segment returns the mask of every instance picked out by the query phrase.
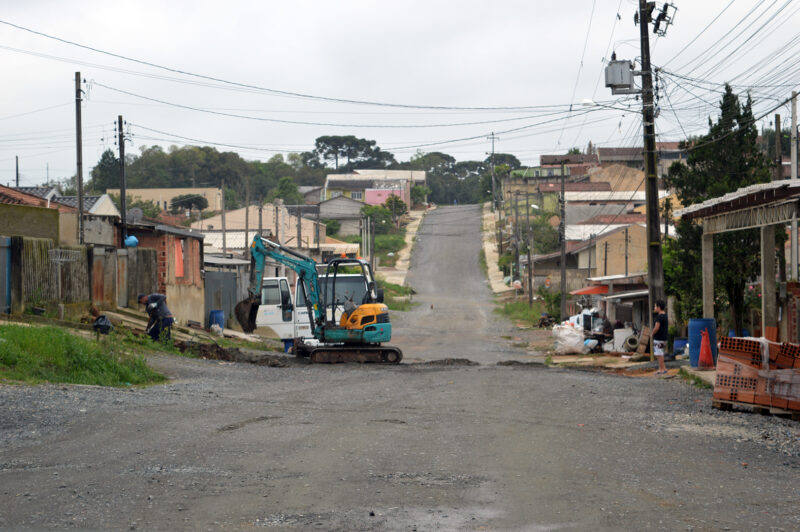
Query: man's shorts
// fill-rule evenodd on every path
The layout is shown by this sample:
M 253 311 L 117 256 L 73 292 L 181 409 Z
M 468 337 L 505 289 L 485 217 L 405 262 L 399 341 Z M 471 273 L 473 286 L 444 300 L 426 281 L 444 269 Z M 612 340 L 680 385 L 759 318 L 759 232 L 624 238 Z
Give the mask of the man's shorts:
M 664 341 L 654 341 L 654 355 L 657 356 L 662 356 L 662 358 L 665 354 L 666 342 Z

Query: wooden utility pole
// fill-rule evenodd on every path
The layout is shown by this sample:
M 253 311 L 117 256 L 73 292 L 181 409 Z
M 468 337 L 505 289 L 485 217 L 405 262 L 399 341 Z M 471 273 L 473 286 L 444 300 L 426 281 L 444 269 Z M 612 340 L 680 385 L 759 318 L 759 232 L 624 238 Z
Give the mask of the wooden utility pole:
M 245 202 L 246 206 L 245 213 L 245 236 L 244 240 L 245 250 L 245 260 L 249 259 L 250 255 L 250 250 L 249 246 L 250 242 L 249 237 L 249 219 L 250 197 L 249 176 L 245 176 Z
M 565 183 L 566 161 L 562 159 L 561 166 L 561 172 L 560 217 L 559 229 L 560 249 L 560 261 L 561 299 L 560 310 L 561 314 L 560 318 L 562 321 L 566 319 L 567 310 L 566 303 L 566 243 L 565 233 L 566 229 L 565 210 L 566 199 L 565 198 Z
M 605 243 L 604 241 L 604 276 L 607 276 L 608 274 L 607 262 L 608 258 L 608 246 L 609 244 L 607 240 Z
M 658 200 L 658 183 L 657 178 L 654 100 L 649 41 L 650 12 L 647 0 L 639 0 L 639 17 L 642 73 L 643 127 L 646 192 L 647 244 L 648 271 L 649 325 L 651 332 L 653 328 L 653 315 L 652 310 L 656 301 L 664 299 L 663 267 L 660 231 Z M 651 352 L 653 353 L 651 334 Z
M 16 170 L 15 174 L 16 178 L 16 186 L 18 189 L 20 185 L 19 182 L 19 160 L 18 156 L 15 156 Z
M 628 246 L 629 240 L 628 227 L 626 227 L 624 231 L 624 252 L 625 276 L 628 277 Z
M 80 72 L 75 72 L 75 98 L 76 120 L 76 167 L 78 218 L 77 222 L 78 240 L 79 244 L 84 244 L 83 202 L 83 180 L 82 176 L 83 172 L 82 159 L 82 132 L 81 109 L 82 98 L 81 85 L 81 77 Z
M 120 210 L 122 226 L 121 245 L 124 249 L 124 242 L 127 237 L 127 209 L 126 200 L 127 196 L 126 187 L 125 148 L 123 125 L 123 117 L 119 114 L 117 127 L 118 127 L 119 166 L 120 174 Z
M 258 220 L 258 230 L 259 236 L 263 236 L 263 204 L 262 200 L 259 200 L 258 211 L 259 215 Z
M 514 268 L 516 268 L 516 277 L 518 280 L 520 276 L 519 259 L 520 255 L 519 250 L 520 245 L 519 230 L 519 212 L 518 200 L 519 196 L 518 191 L 514 191 L 513 198 L 514 228 Z M 512 284 L 515 278 L 514 273 L 512 270 Z
M 222 251 L 224 255 L 227 249 L 226 232 L 226 220 L 225 213 L 226 215 L 225 200 L 225 183 L 224 178 L 221 182 L 221 195 L 222 193 L 221 202 L 221 215 L 222 231 L 223 249 Z
M 376 222 L 373 216 L 369 219 L 370 221 L 370 265 L 374 272 L 375 266 L 375 238 Z
M 296 236 L 297 240 L 297 247 L 298 249 L 302 248 L 302 238 L 301 217 L 301 213 L 299 207 L 295 212 L 297 220 L 297 230 L 296 228 L 297 234 Z

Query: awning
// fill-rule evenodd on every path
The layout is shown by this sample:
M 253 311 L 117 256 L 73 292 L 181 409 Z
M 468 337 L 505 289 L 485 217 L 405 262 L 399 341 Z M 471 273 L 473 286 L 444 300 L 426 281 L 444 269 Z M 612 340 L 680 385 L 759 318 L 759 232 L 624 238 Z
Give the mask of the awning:
M 580 295 L 603 294 L 607 294 L 609 289 L 608 285 L 593 285 L 578 289 L 570 292 L 571 295 Z

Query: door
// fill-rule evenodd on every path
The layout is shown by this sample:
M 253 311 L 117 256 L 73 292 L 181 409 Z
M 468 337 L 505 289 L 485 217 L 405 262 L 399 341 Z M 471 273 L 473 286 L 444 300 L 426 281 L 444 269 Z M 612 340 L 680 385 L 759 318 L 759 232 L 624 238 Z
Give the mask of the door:
M 256 320 L 256 327 L 270 327 L 280 339 L 292 339 L 294 334 L 293 319 L 293 307 L 288 282 L 285 277 L 277 278 L 271 277 L 262 279 L 261 301 Z

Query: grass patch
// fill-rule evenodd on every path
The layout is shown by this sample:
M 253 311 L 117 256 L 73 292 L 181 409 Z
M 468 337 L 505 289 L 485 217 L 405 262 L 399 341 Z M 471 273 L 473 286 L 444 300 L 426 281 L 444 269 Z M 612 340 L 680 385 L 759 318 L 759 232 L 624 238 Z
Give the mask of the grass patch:
M 545 364 L 545 365 L 549 366 L 553 365 L 553 360 L 552 355 L 547 355 L 544 362 Z
M 58 327 L 29 327 L 17 325 L 1 325 L 0 330 L 0 379 L 32 383 L 51 382 L 109 386 L 124 386 L 162 382 L 166 377 L 147 367 L 144 357 L 125 351 L 125 342 L 116 342 L 113 337 L 105 337 L 99 342 L 75 336 Z
M 414 291 L 409 287 L 396 284 L 384 281 L 380 281 L 379 285 L 384 289 L 384 302 L 390 310 L 406 311 L 411 309 L 414 305 L 412 301 Z
M 488 278 L 488 267 L 485 250 L 482 246 L 479 252 L 479 262 L 481 270 L 484 274 L 484 276 Z
M 405 229 L 401 229 L 400 232 L 393 234 L 375 234 L 375 253 L 379 260 L 380 266 L 394 267 L 399 252 L 405 245 Z M 362 238 L 357 235 L 349 235 L 347 236 L 337 236 L 336 238 L 349 243 L 362 243 Z M 388 253 L 392 253 L 391 257 Z
M 713 385 L 705 381 L 698 376 L 688 372 L 684 368 L 680 368 L 677 375 L 682 379 L 688 382 L 698 388 L 703 389 L 713 389 Z
M 524 322 L 533 326 L 537 325 L 544 309 L 541 301 L 534 301 L 533 306 L 529 307 L 527 301 L 511 301 L 498 308 L 497 312 L 514 320 Z

